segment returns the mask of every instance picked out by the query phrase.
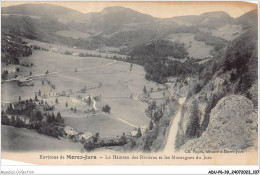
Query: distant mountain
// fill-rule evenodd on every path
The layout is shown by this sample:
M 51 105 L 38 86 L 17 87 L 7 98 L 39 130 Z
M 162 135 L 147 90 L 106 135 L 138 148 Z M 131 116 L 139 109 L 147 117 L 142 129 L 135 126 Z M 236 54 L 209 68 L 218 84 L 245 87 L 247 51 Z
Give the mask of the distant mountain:
M 222 11 L 217 11 L 213 12 L 207 12 L 200 15 L 202 17 L 203 17 L 210 18 L 208 17 L 215 18 L 221 18 L 232 19 L 226 12 Z
M 114 6 L 112 7 L 108 7 L 103 10 L 99 13 L 96 13 L 96 16 L 93 17 L 93 20 L 97 20 L 100 22 L 107 22 L 104 20 L 109 20 L 109 21 L 113 20 L 118 20 L 122 23 L 137 23 L 151 21 L 157 18 L 152 17 L 152 16 L 140 13 L 129 8 L 126 8 L 118 6 Z M 117 21 L 113 21 L 115 22 Z
M 257 27 L 258 25 L 257 20 L 258 22 L 258 14 L 257 10 L 252 10 L 254 11 L 251 11 L 235 19 L 234 22 L 236 24 L 242 24 L 243 26 L 247 28 L 248 26 L 252 26 Z
M 72 9 L 67 8 L 59 6 L 47 4 L 47 3 L 40 4 L 36 4 L 28 3 L 29 4 L 16 5 L 14 6 L 2 7 L 2 14 L 16 14 L 32 16 L 47 17 L 49 17 L 53 19 L 56 19 L 62 16 L 67 16 L 75 14 L 81 14 L 81 13 Z
M 165 22 L 174 22 L 180 25 L 191 26 L 199 26 L 212 27 L 216 27 L 230 22 L 233 18 L 229 16 L 226 12 L 220 11 L 216 12 L 208 12 L 201 15 L 195 15 L 183 16 L 179 16 L 171 18 L 165 20 Z
M 133 28 L 138 24 L 152 23 L 156 18 L 152 17 L 152 16 L 140 13 L 131 9 L 117 6 L 113 7 L 108 7 L 100 12 L 84 14 L 74 10 L 68 8 L 47 4 L 25 4 L 13 6 L 5 7 L 2 8 L 2 15 L 10 14 L 18 16 L 25 16 L 30 17 L 34 19 L 44 17 L 44 19 L 56 20 L 61 23 L 71 25 L 70 27 L 76 28 L 80 30 L 87 32 L 91 31 L 95 34 L 102 32 L 108 33 L 112 33 L 129 28 Z
M 6 33 L 10 32 L 17 35 L 47 42 L 60 42 L 67 45 L 68 40 L 72 45 L 75 44 L 80 48 L 87 49 L 94 49 L 105 46 L 109 46 L 118 47 L 123 46 L 132 47 L 159 39 L 163 39 L 170 34 L 187 33 L 206 35 L 199 38 L 206 38 L 208 43 L 212 43 L 212 37 L 209 37 L 211 31 L 223 26 L 233 24 L 243 25 L 245 29 L 249 26 L 254 25 L 256 20 L 257 14 L 256 12 L 250 12 L 238 18 L 234 19 L 226 13 L 221 11 L 215 12 L 208 12 L 201 15 L 180 16 L 166 19 L 156 18 L 146 14 L 141 13 L 131 9 L 117 6 L 113 7 L 107 7 L 100 12 L 96 12 L 84 14 L 68 8 L 43 3 L 41 4 L 26 4 L 6 7 L 2 7 L 2 31 Z M 72 36 L 74 32 L 82 33 L 82 38 L 74 39 L 69 36 L 59 34 L 63 33 L 70 33 Z M 214 36 L 214 40 L 219 40 L 218 36 Z M 205 41 L 205 39 L 200 41 Z
M 157 18 L 152 17 L 152 16 L 140 13 L 131 9 L 117 6 L 113 6 L 115 7 L 108 7 L 98 13 L 91 13 L 84 16 L 88 16 L 88 23 L 90 27 L 96 29 L 94 30 L 102 31 L 105 33 L 112 33 L 117 32 L 121 30 L 125 30 L 127 28 L 135 28 L 135 26 L 142 24 L 146 24 L 153 23 L 155 22 Z

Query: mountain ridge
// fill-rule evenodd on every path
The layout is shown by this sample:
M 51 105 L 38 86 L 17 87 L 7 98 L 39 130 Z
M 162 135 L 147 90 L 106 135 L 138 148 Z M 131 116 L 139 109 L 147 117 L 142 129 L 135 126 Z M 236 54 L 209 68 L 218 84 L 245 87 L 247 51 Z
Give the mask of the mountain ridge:
M 211 36 L 204 31 L 201 31 L 201 28 L 206 28 L 209 32 L 223 26 L 238 23 L 238 25 L 253 25 L 249 23 L 250 17 L 246 17 L 232 18 L 225 11 L 207 12 L 200 15 L 179 16 L 171 18 L 156 18 L 150 15 L 144 14 L 129 8 L 118 6 L 105 7 L 101 12 L 82 13 L 65 7 L 53 5 L 47 3 L 39 4 L 29 4 L 31 3 L 14 6 L 2 7 L 2 14 L 15 14 L 13 15 L 2 15 L 2 19 L 6 24 L 2 26 L 3 31 L 15 31 L 21 36 L 32 36 L 40 40 L 50 42 L 60 40 L 59 42 L 69 41 L 70 36 L 61 36 L 56 32 L 61 31 L 67 31 L 71 30 L 72 35 L 73 31 L 77 31 L 88 34 L 89 38 L 80 38 L 80 40 L 73 40 L 73 43 L 84 49 L 94 49 L 105 46 L 135 46 L 158 39 L 165 39 L 169 34 L 184 33 L 190 33 L 204 35 L 196 38 L 200 38 L 200 41 L 212 43 L 206 39 Z M 34 32 L 27 31 L 26 29 L 30 28 L 29 24 L 34 27 Z M 39 16 L 42 17 L 38 19 L 30 16 Z M 89 48 L 93 43 L 96 48 Z M 17 20 L 16 24 L 12 23 Z M 248 13 L 247 16 L 251 14 L 252 13 Z M 215 37 L 215 39 L 220 40 Z

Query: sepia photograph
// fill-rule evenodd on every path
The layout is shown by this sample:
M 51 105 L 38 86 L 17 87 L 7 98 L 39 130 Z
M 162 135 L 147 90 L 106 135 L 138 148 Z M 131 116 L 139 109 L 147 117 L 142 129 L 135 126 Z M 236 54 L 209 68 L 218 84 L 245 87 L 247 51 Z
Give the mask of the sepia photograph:
M 103 1 L 96 2 L 78 1 L 49 1 L 43 2 L 35 1 L 1 1 L 1 158 L 9 160 L 13 160 L 41 165 L 196 165 L 258 165 L 258 4 L 249 2 L 235 1 L 137 1 Z

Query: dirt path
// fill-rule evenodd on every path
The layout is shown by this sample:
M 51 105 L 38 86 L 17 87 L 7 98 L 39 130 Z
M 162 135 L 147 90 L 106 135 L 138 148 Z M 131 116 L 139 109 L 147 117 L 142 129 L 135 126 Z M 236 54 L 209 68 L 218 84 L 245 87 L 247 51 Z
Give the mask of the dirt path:
M 119 120 L 124 123 L 132 127 L 138 128 L 138 126 L 132 124 L 118 117 L 111 114 L 110 115 L 110 116 L 116 118 L 118 120 Z M 93 107 L 95 110 L 100 111 L 96 106 L 96 101 L 92 98 L 94 97 L 90 97 L 93 102 Z M 89 96 L 84 97 L 87 99 Z
M 179 123 L 182 111 L 182 105 L 186 99 L 186 97 L 182 98 L 179 98 L 179 104 L 180 104 L 178 113 L 176 115 L 172 121 L 170 127 L 169 133 L 168 134 L 168 138 L 167 138 L 164 150 L 165 153 L 170 153 L 175 152 L 175 145 L 176 139 L 178 128 L 178 123 Z
M 124 120 L 120 118 L 113 115 L 110 115 L 117 119 L 126 124 L 132 127 L 139 128 L 139 127 Z

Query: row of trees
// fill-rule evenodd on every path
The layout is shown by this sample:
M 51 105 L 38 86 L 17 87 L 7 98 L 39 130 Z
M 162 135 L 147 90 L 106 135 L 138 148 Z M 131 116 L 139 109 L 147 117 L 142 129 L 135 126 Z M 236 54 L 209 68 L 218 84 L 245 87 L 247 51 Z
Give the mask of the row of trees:
M 99 133 L 96 133 L 95 136 L 94 136 L 88 140 L 84 143 L 84 147 L 87 151 L 91 151 L 95 149 L 96 148 L 111 146 L 122 146 L 126 144 L 126 143 L 130 141 L 129 140 L 130 138 L 125 135 L 125 133 L 123 133 L 123 135 L 118 139 L 119 138 L 113 139 L 105 139 L 107 140 L 100 139 Z
M 37 95 L 35 95 L 35 99 L 33 100 L 31 99 L 22 101 L 20 96 L 18 102 L 14 104 L 10 103 L 6 110 L 7 111 L 2 111 L 2 124 L 17 127 L 22 127 L 30 129 L 35 129 L 39 132 L 43 134 L 49 135 L 54 137 L 58 137 L 62 135 L 63 134 L 64 120 L 62 117 L 60 112 L 59 112 L 55 115 L 53 112 L 51 113 L 45 111 L 52 111 L 54 108 L 54 106 L 50 106 L 46 103 L 48 102 L 39 101 Z

